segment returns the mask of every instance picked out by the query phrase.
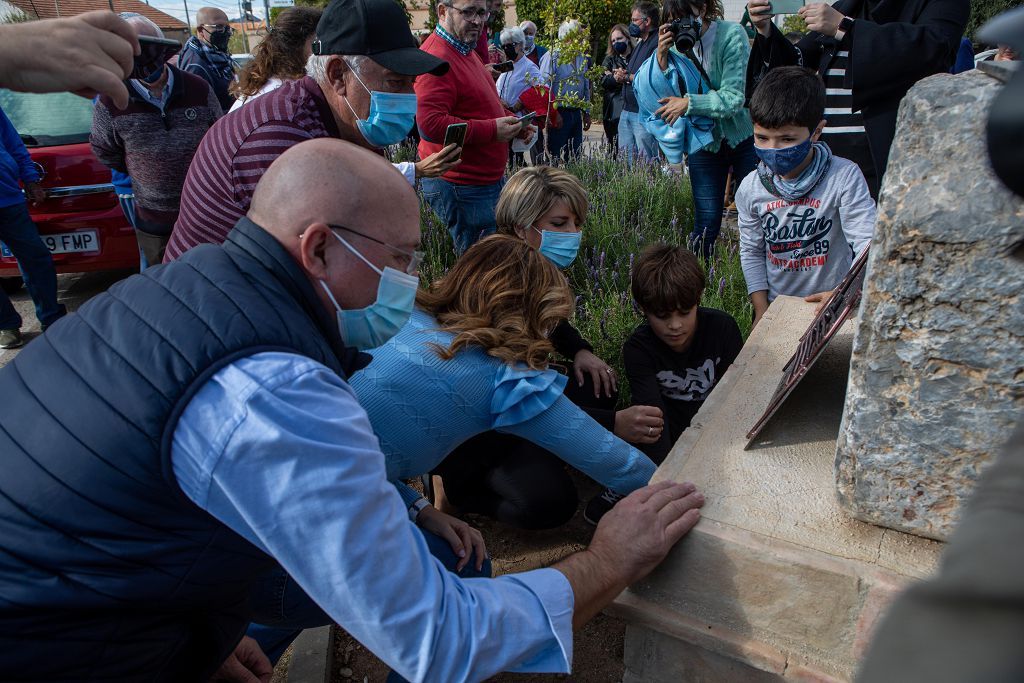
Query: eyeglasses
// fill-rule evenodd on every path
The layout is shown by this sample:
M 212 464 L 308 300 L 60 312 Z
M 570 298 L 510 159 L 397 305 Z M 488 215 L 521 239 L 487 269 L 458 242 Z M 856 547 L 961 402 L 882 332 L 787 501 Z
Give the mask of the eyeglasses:
M 233 35 L 234 29 L 231 27 L 226 25 L 208 24 L 204 24 L 200 26 L 208 31 L 206 32 L 217 34 L 221 33 L 226 32 L 228 36 Z
M 334 230 L 343 230 L 386 247 L 394 253 L 400 255 L 409 261 L 405 269 L 406 274 L 414 275 L 418 272 L 418 268 L 424 257 L 424 252 L 419 250 L 409 251 L 396 247 L 388 243 L 345 226 L 334 224 L 328 224 L 328 227 Z
M 482 20 L 486 20 L 490 17 L 491 13 L 485 9 L 475 9 L 477 8 L 465 9 L 459 8 L 449 4 L 446 4 L 447 7 L 460 13 L 465 18 L 470 20 L 474 19 Z

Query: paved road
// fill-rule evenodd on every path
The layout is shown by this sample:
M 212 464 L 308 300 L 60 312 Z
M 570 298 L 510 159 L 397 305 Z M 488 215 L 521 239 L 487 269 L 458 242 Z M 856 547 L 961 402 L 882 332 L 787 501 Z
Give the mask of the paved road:
M 91 297 L 105 290 L 116 282 L 132 274 L 132 271 L 106 271 L 102 272 L 58 276 L 58 299 L 67 306 L 69 311 L 75 310 Z M 33 303 L 25 290 L 21 290 L 10 297 L 23 319 L 22 332 L 27 342 L 40 334 L 40 325 L 35 316 Z M 20 349 L 0 350 L 0 368 L 14 359 Z

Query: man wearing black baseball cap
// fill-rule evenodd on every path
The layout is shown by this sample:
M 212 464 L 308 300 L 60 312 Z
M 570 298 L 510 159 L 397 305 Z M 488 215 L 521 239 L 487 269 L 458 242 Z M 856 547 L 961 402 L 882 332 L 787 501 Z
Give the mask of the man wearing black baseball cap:
M 265 170 L 284 150 L 302 140 L 320 137 L 336 137 L 376 151 L 402 141 L 413 127 L 417 106 L 412 81 L 422 74 L 443 75 L 449 70 L 447 62 L 419 50 L 402 8 L 393 0 L 335 0 L 323 11 L 307 66 L 307 76 L 256 99 L 216 123 L 204 137 L 190 167 L 182 193 L 180 214 L 166 251 L 165 261 L 173 260 L 200 243 L 222 243 L 236 222 L 247 212 L 254 187 Z M 434 177 L 457 165 L 457 149 L 453 144 L 415 163 L 395 164 L 413 186 L 418 177 Z

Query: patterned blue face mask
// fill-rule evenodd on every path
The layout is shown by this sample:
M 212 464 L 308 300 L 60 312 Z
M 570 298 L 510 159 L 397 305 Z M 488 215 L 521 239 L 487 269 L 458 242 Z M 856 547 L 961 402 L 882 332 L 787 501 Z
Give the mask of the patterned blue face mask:
M 366 308 L 350 310 L 342 309 L 324 281 L 319 282 L 336 308 L 339 331 L 345 344 L 361 351 L 381 346 L 396 334 L 407 322 L 413 309 L 419 281 L 418 277 L 387 267 L 382 271 L 374 265 L 339 235 L 332 233 L 344 246 L 380 275 L 376 300 Z
M 369 93 L 371 98 L 369 114 L 366 119 L 360 119 L 345 96 L 345 101 L 357 120 L 358 129 L 369 144 L 378 147 L 385 147 L 400 143 L 409 134 L 413 127 L 417 108 L 417 96 L 413 93 L 389 93 L 369 90 L 353 69 L 353 74 L 362 87 Z
M 779 149 L 768 149 L 755 146 L 755 152 L 762 162 L 774 173 L 780 176 L 784 176 L 790 173 L 804 161 L 811 150 L 812 144 L 811 137 L 804 141 L 792 146 Z
M 582 235 L 581 231 L 571 232 L 563 232 L 546 230 L 542 231 L 533 226 L 532 228 L 542 236 L 541 243 L 538 251 L 560 268 L 566 268 L 573 262 L 577 255 L 581 241 Z

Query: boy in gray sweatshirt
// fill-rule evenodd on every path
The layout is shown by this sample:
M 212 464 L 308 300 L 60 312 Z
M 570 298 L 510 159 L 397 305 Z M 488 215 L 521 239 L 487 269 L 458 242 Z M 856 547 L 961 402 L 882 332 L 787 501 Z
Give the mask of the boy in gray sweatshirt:
M 856 257 L 869 245 L 876 221 L 876 207 L 860 169 L 854 162 L 833 155 L 826 143 L 817 141 L 824 126 L 825 88 L 818 76 L 806 68 L 793 66 L 772 68 L 754 91 L 750 104 L 755 150 L 762 163 L 742 181 L 735 197 L 739 218 L 741 264 L 754 312 L 754 326 L 777 295 L 803 296 L 808 302 L 824 301 L 846 275 Z

